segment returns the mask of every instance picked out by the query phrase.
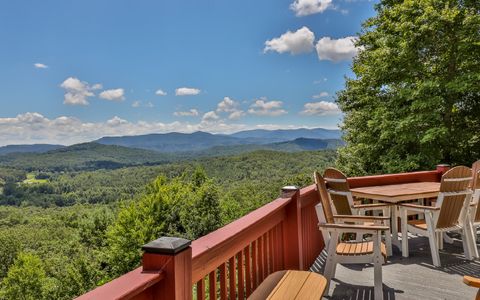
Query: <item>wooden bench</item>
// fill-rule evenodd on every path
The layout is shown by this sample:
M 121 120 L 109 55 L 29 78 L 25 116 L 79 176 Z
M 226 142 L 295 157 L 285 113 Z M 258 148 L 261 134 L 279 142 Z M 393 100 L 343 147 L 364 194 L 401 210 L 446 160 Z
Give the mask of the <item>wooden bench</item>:
M 280 299 L 284 300 L 303 299 L 321 299 L 325 291 L 327 282 L 326 278 L 319 274 L 313 272 L 288 270 L 289 271 L 280 271 L 273 273 L 266 278 L 248 298 L 250 300 L 261 300 L 268 299 L 273 300 Z

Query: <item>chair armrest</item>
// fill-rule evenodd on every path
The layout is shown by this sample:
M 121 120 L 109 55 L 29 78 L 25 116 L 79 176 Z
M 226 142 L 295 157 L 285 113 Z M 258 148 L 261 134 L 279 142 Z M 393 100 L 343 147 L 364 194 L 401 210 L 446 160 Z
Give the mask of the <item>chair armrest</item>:
M 387 216 L 372 216 L 352 215 L 334 215 L 332 218 L 342 220 L 340 219 L 355 221 L 355 220 L 362 221 L 383 221 L 388 220 L 391 218 Z
M 477 278 L 469 276 L 464 276 L 463 279 L 463 281 L 466 285 L 478 288 L 480 288 L 480 278 Z
M 419 205 L 415 204 L 406 203 L 404 204 L 399 204 L 399 208 L 404 208 L 411 211 L 417 211 L 421 212 L 430 211 L 435 211 L 440 210 L 440 207 L 428 206 Z
M 381 226 L 377 225 L 371 226 L 360 225 L 340 224 L 333 224 L 319 223 L 319 228 L 322 228 L 328 231 L 334 231 L 352 233 L 358 232 L 377 233 L 381 231 L 385 231 L 389 230 L 389 226 Z
M 388 203 L 375 203 L 373 204 L 364 204 L 354 205 L 353 208 L 356 209 L 367 209 L 371 210 L 380 209 L 384 208 L 389 207 L 392 205 Z

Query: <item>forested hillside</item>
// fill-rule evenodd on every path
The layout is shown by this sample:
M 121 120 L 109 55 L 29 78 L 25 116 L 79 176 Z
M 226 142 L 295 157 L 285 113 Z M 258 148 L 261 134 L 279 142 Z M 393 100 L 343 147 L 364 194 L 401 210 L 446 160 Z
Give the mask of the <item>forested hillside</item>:
M 314 169 L 320 170 L 333 163 L 336 155 L 334 151 L 309 151 L 292 153 L 262 150 L 238 155 L 194 159 L 151 165 L 127 166 L 111 169 L 98 165 L 92 170 L 59 169 L 51 168 L 34 170 L 5 163 L 0 169 L 0 282 L 0 299 L 17 299 L 23 297 L 30 299 L 70 299 L 130 270 L 139 264 L 141 245 L 162 235 L 172 235 L 195 239 L 221 226 L 278 197 L 281 186 L 294 184 L 302 186 L 312 183 L 311 175 Z M 65 162 L 58 158 L 57 165 L 64 166 Z M 53 159 L 48 162 L 51 167 L 56 163 Z M 77 151 L 89 151 L 80 147 Z

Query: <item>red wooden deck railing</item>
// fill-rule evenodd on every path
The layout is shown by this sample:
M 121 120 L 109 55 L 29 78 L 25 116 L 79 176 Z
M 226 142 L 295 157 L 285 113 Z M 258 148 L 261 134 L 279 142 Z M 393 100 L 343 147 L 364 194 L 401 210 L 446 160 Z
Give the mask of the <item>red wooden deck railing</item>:
M 243 217 L 215 231 L 192 242 L 166 240 L 173 247 L 165 249 L 154 244 L 160 240 L 147 244 L 154 246 L 144 248 L 143 266 L 77 298 L 80 299 L 199 299 L 245 299 L 272 272 L 285 269 L 309 269 L 324 247 L 323 239 L 317 225 L 317 219 L 314 207 L 320 200 L 314 184 L 299 190 L 294 191 L 265 205 Z M 429 171 L 348 178 L 350 186 L 354 187 L 425 181 L 439 181 L 445 168 L 440 166 L 434 171 Z

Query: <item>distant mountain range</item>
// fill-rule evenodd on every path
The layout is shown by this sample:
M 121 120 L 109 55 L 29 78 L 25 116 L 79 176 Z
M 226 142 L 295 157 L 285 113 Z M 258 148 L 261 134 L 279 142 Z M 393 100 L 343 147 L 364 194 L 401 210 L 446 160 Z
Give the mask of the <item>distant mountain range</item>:
M 173 133 L 139 135 L 135 136 L 103 137 L 93 142 L 97 144 L 126 147 L 166 153 L 173 153 L 191 156 L 195 153 L 202 152 L 205 156 L 210 149 L 214 153 L 236 153 L 261 149 L 284 151 L 297 151 L 327 149 L 333 149 L 342 144 L 340 131 L 320 128 L 314 129 L 256 130 L 243 131 L 228 135 L 224 134 L 213 134 L 205 132 L 183 133 L 171 132 Z M 51 151 L 72 150 L 77 145 L 66 147 L 61 145 L 39 144 L 32 145 L 11 145 L 0 147 L 0 155 L 15 153 L 45 153 Z M 89 143 L 79 144 L 84 145 Z
M 274 143 L 291 141 L 300 138 L 316 139 L 321 140 L 328 139 L 330 140 L 335 139 L 339 140 L 342 133 L 338 130 L 333 130 L 318 128 L 316 129 L 269 130 L 251 130 L 238 132 L 230 135 L 214 134 L 204 132 L 184 133 L 175 133 L 153 134 L 133 136 L 111 137 L 104 137 L 94 142 L 107 145 L 114 145 L 151 150 L 162 152 L 188 152 L 204 150 L 219 146 L 254 145 L 261 145 Z

